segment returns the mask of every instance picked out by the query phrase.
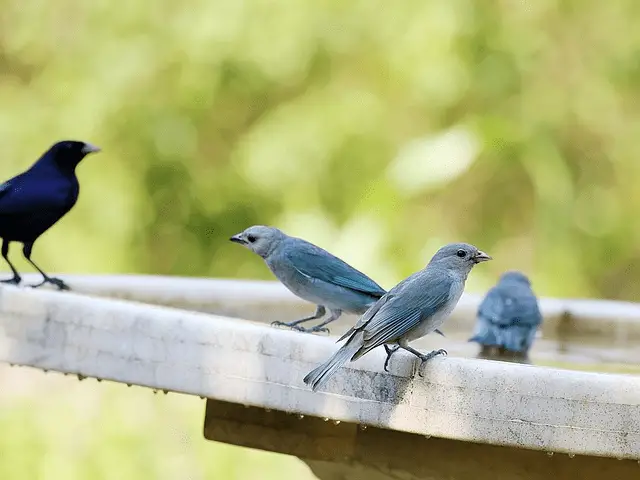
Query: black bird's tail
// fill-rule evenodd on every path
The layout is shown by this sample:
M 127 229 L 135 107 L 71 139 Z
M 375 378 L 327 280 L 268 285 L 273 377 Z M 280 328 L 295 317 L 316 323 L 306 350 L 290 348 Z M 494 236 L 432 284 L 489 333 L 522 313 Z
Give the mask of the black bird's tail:
M 330 377 L 342 366 L 351 359 L 360 349 L 363 343 L 363 339 L 364 333 L 360 331 L 353 334 L 345 344 L 331 357 L 325 362 L 307 374 L 303 380 L 305 384 L 310 385 L 312 390 L 316 391 L 329 380 Z

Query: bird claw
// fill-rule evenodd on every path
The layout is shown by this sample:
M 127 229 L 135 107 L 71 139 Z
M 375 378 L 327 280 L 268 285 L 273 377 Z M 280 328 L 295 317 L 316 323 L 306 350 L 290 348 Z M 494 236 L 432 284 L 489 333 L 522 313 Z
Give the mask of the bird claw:
M 51 281 L 49 282 L 56 286 L 57 286 L 59 290 L 66 291 L 70 291 L 71 289 L 65 282 L 60 279 L 54 278 L 53 278 L 49 280 Z
M 383 367 L 385 371 L 389 373 L 388 367 L 392 356 L 398 349 L 400 347 L 397 347 L 394 349 L 385 344 L 384 347 L 387 354 L 387 358 L 385 360 L 384 367 Z
M 386 359 L 384 363 L 384 367 L 383 367 L 385 372 L 389 373 L 389 369 L 388 368 L 391 357 L 391 355 L 389 354 Z
M 439 355 L 447 355 L 447 351 L 443 349 L 439 349 L 430 352 L 420 357 L 421 362 L 419 366 L 418 367 L 418 373 L 420 377 L 424 377 L 423 371 L 423 367 L 425 364 L 427 362 L 433 358 Z
M 0 283 L 11 285 L 15 285 L 16 286 L 20 284 L 21 280 L 20 278 L 14 277 L 13 278 L 4 280 L 0 280 Z
M 61 291 L 65 290 L 67 291 L 71 290 L 69 286 L 63 281 L 61 279 L 55 278 L 48 278 L 39 283 L 40 284 L 27 285 L 30 287 L 35 289 L 41 287 L 46 284 L 49 283 L 57 287 Z
M 289 323 L 284 322 L 280 321 L 273 321 L 272 323 L 271 321 L 271 326 L 275 327 L 284 326 L 294 329 L 295 329 L 295 325 L 292 325 Z
M 275 321 L 270 324 L 275 327 L 282 326 L 287 327 L 293 330 L 305 333 L 327 332 L 327 334 L 330 332 L 328 328 L 324 327 L 318 327 L 306 328 L 292 322 L 290 323 L 279 321 Z
M 327 334 L 330 332 L 328 328 L 324 327 L 316 327 L 306 328 L 301 326 L 295 325 L 289 327 L 292 328 L 292 329 L 303 333 L 313 333 L 326 332 Z
M 330 332 L 330 330 L 326 327 L 313 327 L 309 329 L 302 329 L 301 331 L 308 333 L 325 333 L 329 334 Z

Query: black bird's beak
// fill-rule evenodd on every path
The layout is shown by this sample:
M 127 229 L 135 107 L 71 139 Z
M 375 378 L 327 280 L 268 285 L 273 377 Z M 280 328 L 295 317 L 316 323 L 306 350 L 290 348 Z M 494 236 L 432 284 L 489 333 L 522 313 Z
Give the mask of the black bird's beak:
M 101 149 L 100 148 L 96 146 L 91 144 L 85 143 L 84 147 L 82 148 L 82 152 L 86 155 L 87 155 L 91 153 L 96 153 L 101 151 Z
M 238 234 L 233 236 L 228 239 L 232 242 L 241 244 L 245 244 L 246 243 L 242 237 L 241 234 Z
M 481 251 L 479 251 L 475 254 L 474 259 L 475 264 L 487 261 L 492 260 L 492 257 L 485 253 Z

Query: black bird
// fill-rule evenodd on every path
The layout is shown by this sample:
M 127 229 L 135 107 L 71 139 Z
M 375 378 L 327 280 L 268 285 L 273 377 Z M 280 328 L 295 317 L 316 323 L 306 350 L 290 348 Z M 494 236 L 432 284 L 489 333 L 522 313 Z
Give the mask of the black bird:
M 26 171 L 0 185 L 0 237 L 3 241 L 1 252 L 13 273 L 13 278 L 0 282 L 18 285 L 21 281 L 21 277 L 8 258 L 10 242 L 18 242 L 23 244 L 23 253 L 28 262 L 43 275 L 43 282 L 32 287 L 39 287 L 47 283 L 53 284 L 61 290 L 70 289 L 62 280 L 49 276 L 30 259 L 35 241 L 69 211 L 76 203 L 79 192 L 79 183 L 75 173 L 76 166 L 86 155 L 101 151 L 98 147 L 83 142 L 66 140 L 56 143 L 46 152 Z

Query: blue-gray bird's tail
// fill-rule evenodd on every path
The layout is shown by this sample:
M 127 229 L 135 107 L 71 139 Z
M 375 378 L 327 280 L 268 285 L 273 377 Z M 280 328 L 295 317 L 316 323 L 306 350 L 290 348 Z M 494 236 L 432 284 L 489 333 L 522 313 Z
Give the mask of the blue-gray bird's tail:
M 527 353 L 535 339 L 536 329 L 529 326 L 509 326 L 505 328 L 501 328 L 480 322 L 479 327 L 474 336 L 469 339 L 469 341 L 476 342 L 487 347 L 500 347 L 513 352 Z
M 499 336 L 496 331 L 497 329 L 487 321 L 485 319 L 479 318 L 476 326 L 476 330 L 473 337 L 472 337 L 467 341 L 478 343 L 485 346 L 500 346 Z
M 517 352 L 527 353 L 535 337 L 536 329 L 528 326 L 512 326 L 501 331 L 501 346 L 510 351 Z
M 303 379 L 304 383 L 310 386 L 313 391 L 317 390 L 328 381 L 331 376 L 342 366 L 351 359 L 358 351 L 362 347 L 364 332 L 356 332 L 336 353 L 325 362 L 307 374 Z

